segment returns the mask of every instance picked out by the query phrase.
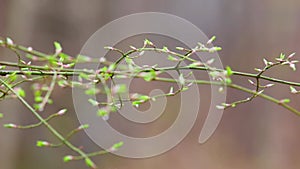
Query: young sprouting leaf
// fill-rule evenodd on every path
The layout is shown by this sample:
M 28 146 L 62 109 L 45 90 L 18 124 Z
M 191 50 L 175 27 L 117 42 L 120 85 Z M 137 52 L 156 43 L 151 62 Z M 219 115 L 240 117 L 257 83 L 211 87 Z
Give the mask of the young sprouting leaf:
M 125 93 L 127 90 L 127 86 L 124 84 L 118 84 L 114 86 L 112 90 L 114 94 L 115 93 L 119 93 L 117 94 Z
M 78 55 L 77 57 L 77 61 L 75 62 L 88 62 L 92 60 L 90 57 L 83 55 Z
M 111 147 L 112 152 L 113 151 L 115 151 L 122 147 L 124 144 L 123 142 L 120 142 L 115 144 Z
M 153 46 L 153 44 L 150 40 L 146 39 L 144 41 L 144 46 L 148 45 Z
M 108 115 L 109 114 L 107 110 L 102 108 L 103 109 L 99 109 L 97 113 L 98 116 L 103 117 Z
M 283 60 L 285 58 L 285 54 L 283 53 L 281 53 L 279 57 L 279 59 Z
M 18 95 L 24 98 L 26 95 L 25 91 L 21 88 L 17 88 L 16 91 Z
M 63 158 L 64 163 L 65 162 L 68 162 L 74 159 L 74 157 L 70 155 L 66 156 Z
M 190 88 L 188 86 L 184 86 L 181 91 L 183 92 L 188 90 Z
M 0 119 L 3 118 L 4 115 L 1 113 L 0 114 Z
M 289 59 L 295 56 L 296 53 L 295 52 L 291 54 L 288 56 L 288 60 Z
M 162 50 L 162 51 L 168 53 L 166 52 L 170 52 L 169 51 L 168 47 L 164 46 Z
M 226 66 L 226 73 L 229 78 L 233 73 L 232 68 L 231 70 L 230 66 Z
M 150 72 L 145 72 L 142 74 L 145 81 L 149 81 L 147 82 L 151 81 L 156 78 L 156 72 L 153 70 L 148 71 Z
M 89 78 L 88 74 L 84 73 L 79 73 L 79 76 L 80 78 L 88 80 Z
M 171 55 L 168 55 L 168 60 L 173 61 L 177 61 L 175 62 L 179 61 L 179 60 Z
M 43 101 L 43 97 L 39 96 L 35 96 L 34 98 L 35 102 L 39 103 Z
M 49 143 L 45 141 L 37 141 L 36 146 L 39 147 L 43 147 L 50 146 L 50 143 Z
M 85 94 L 88 95 L 95 95 L 99 93 L 100 91 L 98 88 L 92 87 L 90 88 L 86 90 L 85 89 Z
M 209 49 L 209 52 L 212 53 L 219 51 L 223 50 L 222 49 L 221 47 L 213 47 Z
M 92 104 L 94 106 L 98 106 L 99 104 L 99 102 L 95 100 L 90 98 L 89 100 L 88 98 L 88 102 Z
M 183 75 L 182 72 L 179 76 L 179 82 L 182 86 L 183 85 L 185 84 L 185 80 Z
M 54 44 L 55 50 L 55 54 L 58 54 L 62 52 L 62 47 L 60 43 L 55 41 Z
M 87 159 L 86 157 L 85 162 L 87 166 L 92 168 L 95 169 L 96 167 L 96 166 L 88 157 Z
M 216 108 L 222 110 L 226 107 L 222 105 L 217 105 Z
M 207 44 L 211 44 L 216 38 L 216 36 L 212 36 L 211 39 L 210 38 L 207 42 Z
M 82 124 L 84 125 L 80 125 L 77 129 L 78 130 L 88 129 L 89 128 L 89 124 Z
M 8 37 L 7 36 L 6 41 L 7 45 L 13 45 L 14 43 L 12 39 Z
M 296 71 L 296 68 L 295 64 L 291 63 L 290 62 L 289 67 L 294 71 Z
M 6 128 L 17 128 L 17 125 L 11 123 L 9 124 L 4 124 L 3 126 Z
M 290 101 L 290 99 L 284 99 L 280 100 L 280 103 L 289 103 Z
M 299 92 L 292 86 L 290 86 L 290 89 L 291 93 L 295 94 Z
M 264 57 L 263 61 L 266 67 L 267 66 L 268 66 L 269 63 Z
M 66 113 L 67 109 L 63 109 L 59 111 L 55 114 L 60 115 L 64 115 Z

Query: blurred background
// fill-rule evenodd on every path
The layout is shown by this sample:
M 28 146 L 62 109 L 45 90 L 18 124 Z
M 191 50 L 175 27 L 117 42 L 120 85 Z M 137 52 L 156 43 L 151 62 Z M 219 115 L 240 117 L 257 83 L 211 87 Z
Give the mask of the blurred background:
M 58 41 L 62 43 L 66 53 L 76 55 L 89 37 L 102 26 L 120 17 L 137 12 L 161 12 L 173 14 L 192 22 L 208 36 L 217 35 L 215 44 L 224 48 L 219 54 L 224 65 L 230 65 L 233 70 L 237 70 L 255 73 L 254 68 L 263 66 L 262 58 L 271 60 L 283 52 L 288 54 L 294 52 L 300 53 L 300 19 L 300 1 L 294 0 L 281 1 L 277 0 L 227 0 L 163 0 L 157 1 L 135 0 L 93 0 L 89 1 L 73 0 L 30 0 L 24 1 L 10 0 L 0 0 L 0 35 L 4 37 L 11 37 L 16 43 L 31 47 L 47 53 L 53 52 L 53 41 Z M 145 159 L 128 159 L 109 154 L 93 158 L 100 168 L 110 169 L 167 168 L 180 169 L 184 168 L 195 169 L 203 168 L 218 169 L 232 169 L 236 168 L 249 169 L 257 168 L 270 169 L 295 169 L 300 167 L 300 118 L 280 107 L 257 97 L 251 102 L 225 111 L 223 118 L 215 134 L 203 145 L 198 144 L 198 136 L 206 116 L 207 107 L 202 106 L 196 123 L 189 135 L 175 148 L 159 156 Z M 57 141 L 44 127 L 28 130 L 13 130 L 0 127 L 0 169 L 66 168 L 85 168 L 83 161 L 65 163 L 61 160 L 63 156 L 72 153 L 68 148 L 53 149 L 49 148 L 39 148 L 35 146 L 36 140 L 44 140 Z M 50 114 L 64 107 L 69 109 L 68 116 L 53 121 L 52 124 L 63 133 L 77 127 L 79 123 L 73 110 L 71 89 L 57 89 L 53 97 L 55 105 L 47 108 L 45 113 Z M 6 123 L 28 124 L 36 121 L 31 115 L 18 101 L 12 100 L 0 101 L 0 110 L 6 117 L 0 120 L 1 126 Z M 277 85 L 266 92 L 280 99 L 288 97 L 292 99 L 291 105 L 300 110 L 299 98 L 289 95 L 289 86 Z M 289 80 L 300 81 L 299 71 L 293 72 L 288 68 L 281 68 L 270 71 L 267 75 Z M 93 151 L 100 149 L 83 132 L 72 139 L 76 145 L 83 145 L 86 150 Z M 229 102 L 248 97 L 250 95 L 230 89 L 227 98 Z M 1 48 L 0 53 L 0 59 L 10 60 L 13 54 Z M 232 81 L 249 86 L 246 79 L 235 77 Z M 200 100 L 202 105 L 209 104 L 205 97 Z M 200 91 L 206 92 L 207 87 L 200 87 Z

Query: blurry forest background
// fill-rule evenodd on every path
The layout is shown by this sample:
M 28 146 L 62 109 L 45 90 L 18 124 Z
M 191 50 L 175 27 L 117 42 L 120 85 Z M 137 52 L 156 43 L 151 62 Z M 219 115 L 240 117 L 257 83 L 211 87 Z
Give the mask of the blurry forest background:
M 24 1 L 10 0 L 0 0 L 0 35 L 4 37 L 9 36 L 17 43 L 32 47 L 47 53 L 53 52 L 53 41 L 58 41 L 62 43 L 66 54 L 77 55 L 85 42 L 94 32 L 107 23 L 113 20 L 126 15 L 139 12 L 163 12 L 173 14 L 188 20 L 197 26 L 208 36 L 218 36 L 215 44 L 224 48 L 219 54 L 224 65 L 230 65 L 232 69 L 254 73 L 254 67 L 263 67 L 262 58 L 274 59 L 282 52 L 288 53 L 297 52 L 296 57 L 300 58 L 300 9 L 300 1 L 294 0 L 251 0 L 163 0 L 157 1 L 135 0 L 93 0 L 89 1 L 73 0 L 28 0 Z M 295 169 L 300 167 L 300 118 L 282 108 L 267 101 L 258 98 L 253 101 L 225 111 L 223 118 L 217 130 L 207 143 L 202 145 L 198 144 L 198 137 L 206 115 L 205 106 L 201 108 L 196 124 L 187 137 L 176 147 L 168 152 L 156 157 L 145 159 L 130 159 L 118 157 L 110 154 L 94 158 L 99 168 L 112 169 L 140 169 L 167 168 L 180 169 L 184 168 L 195 169 L 203 168 L 218 169 L 251 169 L 255 168 L 272 169 Z M 82 161 L 71 162 L 66 164 L 62 162 L 62 156 L 72 153 L 66 148 L 53 149 L 49 148 L 36 148 L 35 143 L 37 139 L 55 141 L 53 137 L 44 127 L 28 130 L 13 130 L 0 127 L 0 169 L 64 168 L 68 169 L 85 167 Z M 67 116 L 53 121 L 53 125 L 64 133 L 80 125 L 73 110 L 71 89 L 57 89 L 53 97 L 56 105 L 47 108 L 45 113 L 52 113 L 64 107 L 69 109 Z M 6 100 L 0 102 L 0 112 L 5 114 L 5 118 L 0 120 L 1 126 L 6 123 L 28 124 L 36 122 L 29 112 L 16 100 Z M 292 97 L 292 104 L 295 108 L 300 109 L 299 99 L 289 94 L 289 86 L 277 85 L 266 92 L 280 98 Z M 299 72 L 292 72 L 288 67 L 270 71 L 267 75 L 290 80 L 300 81 Z M 72 139 L 78 145 L 83 145 L 89 151 L 100 149 L 83 132 Z M 228 102 L 247 97 L 249 95 L 234 90 L 229 90 Z M 0 48 L 0 60 L 12 60 L 14 54 L 2 48 Z M 237 77 L 232 79 L 240 84 L 247 84 L 247 80 L 242 81 Z M 204 95 L 201 99 L 201 105 L 209 104 Z M 205 86 L 199 90 L 205 92 Z

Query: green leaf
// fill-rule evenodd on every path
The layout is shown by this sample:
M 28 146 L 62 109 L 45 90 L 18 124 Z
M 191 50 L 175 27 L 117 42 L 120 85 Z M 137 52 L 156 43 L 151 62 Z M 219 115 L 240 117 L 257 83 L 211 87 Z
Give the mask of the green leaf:
M 162 50 L 164 52 L 169 52 L 169 50 L 165 45 Z
M 0 114 L 0 118 L 3 118 L 4 116 L 1 112 Z
M 210 38 L 207 42 L 207 44 L 211 44 L 216 38 L 216 36 L 212 36 L 211 39 Z
M 179 60 L 171 55 L 168 55 L 168 60 L 173 61 L 179 61 Z
M 66 87 L 68 84 L 69 83 L 65 80 L 60 80 L 56 83 L 61 87 Z
M 294 93 L 298 93 L 298 91 L 292 86 L 290 86 L 290 89 L 291 93 L 296 94 Z
M 125 93 L 127 90 L 127 86 L 124 84 L 117 84 L 119 85 L 115 85 L 113 88 L 114 93 L 119 93 L 117 94 Z
M 123 146 L 125 144 L 122 142 L 120 142 L 115 144 L 111 147 L 115 150 L 117 150 Z
M 156 78 L 156 72 L 154 70 L 150 70 L 150 72 L 147 72 L 143 73 L 143 77 L 145 81 L 149 81 L 147 82 L 151 81 Z
M 232 68 L 231 70 L 230 66 L 226 66 L 226 73 L 229 78 L 233 73 Z
M 70 155 L 66 156 L 63 158 L 64 163 L 65 162 L 68 162 L 74 159 L 74 157 Z
M 279 57 L 279 59 L 284 59 L 285 58 L 285 54 L 283 53 L 281 53 Z
M 6 41 L 7 45 L 13 45 L 14 43 L 12 39 L 8 37 L 7 36 Z
M 62 52 L 62 47 L 60 43 L 58 42 L 54 42 L 55 52 L 56 54 L 60 54 L 58 53 Z
M 36 146 L 39 147 L 45 147 L 50 145 L 51 144 L 45 141 L 37 141 Z
M 24 98 L 26 95 L 25 91 L 21 88 L 17 88 L 16 91 L 18 95 Z
M 84 73 L 80 73 L 79 76 L 80 77 L 84 79 L 88 80 L 89 78 L 88 74 Z
M 11 124 L 4 124 L 3 126 L 6 128 L 17 128 L 17 125 L 13 124 L 9 123 Z
M 179 82 L 182 86 L 183 85 L 185 84 L 185 80 L 182 73 L 179 75 Z
M 95 164 L 88 158 L 87 159 L 86 157 L 85 162 L 87 166 L 92 168 L 96 168 Z
M 80 126 L 79 125 L 78 130 L 88 129 L 89 128 L 89 124 L 85 124 Z
M 39 96 L 35 96 L 34 98 L 35 102 L 39 103 L 43 101 L 43 97 Z
M 77 58 L 77 62 L 88 62 L 92 60 L 90 57 L 82 55 L 78 55 Z
M 284 99 L 279 102 L 283 103 L 289 103 L 290 101 L 290 99 Z
M 89 100 L 88 98 L 88 102 L 92 104 L 94 106 L 98 106 L 99 104 L 99 102 L 95 100 L 90 98 Z
M 108 115 L 109 114 L 108 111 L 102 108 L 103 109 L 99 109 L 97 113 L 99 115 L 97 116 L 103 117 Z
M 150 40 L 146 39 L 144 41 L 144 46 L 148 45 L 153 46 L 153 44 Z
M 94 87 L 91 88 L 86 90 L 85 89 L 85 94 L 88 95 L 94 95 L 100 92 L 100 90 Z

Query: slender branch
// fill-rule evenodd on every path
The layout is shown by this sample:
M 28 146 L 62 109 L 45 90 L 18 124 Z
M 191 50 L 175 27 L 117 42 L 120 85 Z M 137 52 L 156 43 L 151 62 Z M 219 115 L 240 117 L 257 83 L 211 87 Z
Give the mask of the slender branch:
M 56 130 L 43 118 L 39 115 L 39 113 L 34 110 L 21 96 L 19 96 L 17 92 L 8 84 L 0 78 L 0 82 L 14 94 L 17 96 L 17 97 L 24 105 L 26 107 L 31 111 L 33 115 L 47 127 L 49 131 L 51 131 L 54 136 L 55 136 L 61 141 L 68 147 L 72 150 L 76 152 L 81 155 L 84 159 L 89 159 L 87 160 L 91 161 L 87 155 L 86 153 L 85 153 L 80 149 L 74 146 L 73 144 L 66 140 L 65 139 L 60 133 Z

